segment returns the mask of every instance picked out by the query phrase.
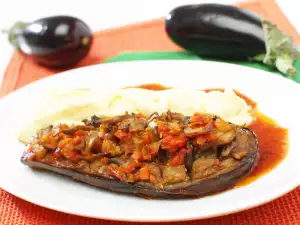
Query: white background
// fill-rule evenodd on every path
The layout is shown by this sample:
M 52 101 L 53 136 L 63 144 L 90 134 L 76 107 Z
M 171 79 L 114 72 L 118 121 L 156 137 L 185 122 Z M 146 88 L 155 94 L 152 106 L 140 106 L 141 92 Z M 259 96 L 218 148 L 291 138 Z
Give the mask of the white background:
M 90 26 L 93 31 L 115 27 L 127 24 L 164 16 L 173 8 L 179 5 L 190 4 L 195 4 L 205 2 L 216 2 L 226 4 L 244 1 L 242 0 L 184 0 L 1 0 L 3 3 L 0 9 L 0 29 L 4 29 L 9 27 L 16 21 L 21 20 L 26 22 L 31 21 L 48 16 L 62 14 L 68 14 L 82 19 Z M 299 15 L 300 1 L 296 0 L 276 0 L 282 10 L 300 34 L 300 19 Z M 13 49 L 8 43 L 6 35 L 0 33 L 0 84 L 6 67 L 10 59 Z

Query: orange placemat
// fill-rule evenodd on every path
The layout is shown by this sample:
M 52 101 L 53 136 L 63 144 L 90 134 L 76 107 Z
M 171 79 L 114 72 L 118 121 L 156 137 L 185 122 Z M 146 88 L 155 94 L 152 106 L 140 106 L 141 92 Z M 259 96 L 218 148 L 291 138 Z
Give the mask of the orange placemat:
M 147 22 L 95 33 L 95 41 L 87 58 L 82 61 L 77 67 L 88 65 L 101 63 L 102 61 L 125 51 L 177 51 L 179 48 L 169 41 L 164 32 L 162 19 L 159 19 Z M 65 214 L 37 206 L 22 200 L 0 189 L 0 225 L 98 225 L 107 224 L 111 225 L 132 224 L 128 223 L 92 219 Z M 274 224 L 295 225 L 300 224 L 300 188 L 297 189 L 276 200 L 262 206 L 242 212 L 226 216 L 210 219 L 187 222 L 183 223 L 186 225 L 231 225 L 229 224 L 248 225 Z M 13 56 L 6 70 L 2 86 L 0 90 L 0 96 L 5 95 L 31 82 L 58 72 L 57 70 L 50 70 L 40 67 L 33 63 L 25 57 L 16 52 Z M 243 3 L 237 5 L 263 15 L 268 19 L 277 24 L 285 32 L 291 35 L 296 43 L 300 43 L 300 37 L 273 0 L 256 0 Z

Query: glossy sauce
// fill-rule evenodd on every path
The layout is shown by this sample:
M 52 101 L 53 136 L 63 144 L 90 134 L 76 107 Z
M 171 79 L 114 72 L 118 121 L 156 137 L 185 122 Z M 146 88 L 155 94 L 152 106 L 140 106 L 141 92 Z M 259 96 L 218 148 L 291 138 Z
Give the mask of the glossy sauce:
M 150 90 L 156 91 L 160 91 L 170 89 L 172 88 L 168 87 L 167 87 L 160 84 L 143 84 L 141 85 L 135 86 L 131 86 L 125 87 L 125 89 L 128 88 L 140 88 Z
M 256 119 L 253 123 L 249 125 L 249 128 L 253 130 L 256 134 L 258 138 L 259 149 L 260 155 L 260 159 L 257 165 L 249 176 L 244 179 L 236 186 L 245 185 L 257 179 L 268 172 L 269 172 L 273 169 L 284 159 L 287 154 L 288 150 L 288 130 L 281 127 L 277 125 L 275 121 L 274 121 L 268 117 L 257 111 L 255 113 Z
M 265 174 L 269 172 L 273 169 L 284 159 L 287 154 L 288 150 L 288 130 L 279 126 L 276 122 L 267 116 L 263 114 L 256 109 L 256 103 L 248 97 L 242 94 L 237 91 L 235 91 L 237 95 L 245 100 L 249 106 L 253 107 L 253 114 L 254 120 L 248 127 L 254 131 L 258 138 L 260 157 L 259 161 L 257 165 L 254 169 L 249 176 L 241 180 L 236 186 L 243 186 L 248 184 L 254 181 Z M 158 91 L 162 90 L 171 89 L 168 87 L 166 87 L 159 84 L 143 84 L 145 85 L 134 86 L 137 88 L 142 88 L 150 90 L 154 90 Z M 207 89 L 204 91 L 208 92 L 214 90 L 222 91 L 225 89 L 219 88 L 214 89 Z

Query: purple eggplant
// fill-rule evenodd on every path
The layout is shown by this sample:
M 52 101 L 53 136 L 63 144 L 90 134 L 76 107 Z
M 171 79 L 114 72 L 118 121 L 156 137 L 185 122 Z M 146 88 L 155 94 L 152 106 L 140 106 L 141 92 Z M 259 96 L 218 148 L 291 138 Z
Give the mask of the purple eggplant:
M 165 29 L 168 36 L 174 43 L 186 50 L 200 56 L 215 58 L 225 60 L 253 60 L 261 62 L 271 67 L 276 68 L 283 73 L 293 76 L 297 73 L 293 64 L 300 56 L 298 49 L 293 45 L 291 37 L 282 32 L 270 21 L 266 20 L 262 17 L 251 12 L 234 6 L 218 4 L 198 4 L 196 5 L 188 5 L 180 6 L 172 10 L 165 18 Z
M 51 68 L 57 68 L 73 66 L 85 57 L 89 51 L 93 38 L 90 28 L 81 20 L 77 18 L 69 16 L 55 16 L 51 17 L 43 18 L 30 23 L 17 22 L 9 31 L 9 41 L 23 54 L 30 58 L 37 63 L 43 66 Z
M 264 32 L 262 23 L 259 17 L 244 10 L 236 7 L 216 4 L 201 4 L 199 5 L 189 5 L 178 7 L 170 12 L 166 19 L 166 31 L 170 38 L 177 44 L 188 50 L 195 52 L 200 55 L 216 57 L 244 59 L 253 56 L 261 54 L 266 52 L 264 40 Z

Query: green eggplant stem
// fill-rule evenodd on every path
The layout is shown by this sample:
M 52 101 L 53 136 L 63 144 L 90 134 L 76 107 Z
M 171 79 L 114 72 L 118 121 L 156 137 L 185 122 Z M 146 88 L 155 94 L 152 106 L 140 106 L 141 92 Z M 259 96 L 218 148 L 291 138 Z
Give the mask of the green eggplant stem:
M 257 61 L 260 61 L 269 66 L 275 68 L 279 71 L 287 75 L 292 76 L 296 76 L 296 68 L 294 67 L 294 63 L 300 56 L 300 52 L 298 48 L 294 44 L 291 37 L 285 34 L 281 31 L 279 29 L 276 25 L 269 21 L 262 18 L 262 22 L 265 35 L 266 53 L 267 54 L 255 56 L 253 59 Z
M 22 34 L 22 30 L 26 27 L 27 23 L 26 23 L 19 21 L 15 23 L 9 30 L 5 30 L 8 34 L 8 39 L 11 44 L 17 49 L 19 48 L 19 47 L 17 43 L 16 38 L 21 32 Z

